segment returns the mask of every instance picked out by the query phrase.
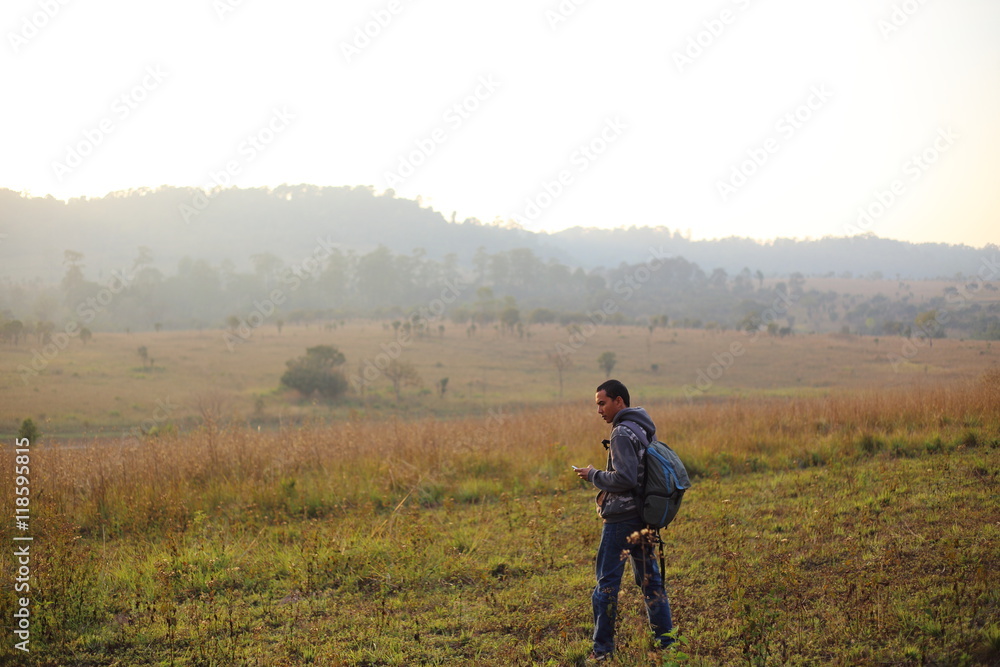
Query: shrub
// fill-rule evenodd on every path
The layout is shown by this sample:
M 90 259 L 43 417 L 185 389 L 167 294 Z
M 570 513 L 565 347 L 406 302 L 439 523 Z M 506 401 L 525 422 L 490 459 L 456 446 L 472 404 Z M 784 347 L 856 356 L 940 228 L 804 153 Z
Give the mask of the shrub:
M 346 362 L 344 355 L 332 346 L 321 345 L 307 349 L 306 354 L 293 360 L 286 362 L 287 368 L 280 381 L 284 385 L 298 391 L 306 398 L 316 394 L 330 400 L 344 393 L 348 386 L 345 376 L 337 369 Z

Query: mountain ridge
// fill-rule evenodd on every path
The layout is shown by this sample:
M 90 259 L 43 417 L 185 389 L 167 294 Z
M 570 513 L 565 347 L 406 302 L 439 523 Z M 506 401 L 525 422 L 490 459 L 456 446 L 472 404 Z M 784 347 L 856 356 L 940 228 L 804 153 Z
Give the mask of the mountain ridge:
M 975 248 L 960 244 L 904 242 L 871 235 L 800 240 L 781 238 L 766 242 L 740 237 L 695 241 L 666 226 L 621 226 L 610 229 L 579 226 L 553 233 L 528 231 L 517 227 L 483 223 L 474 218 L 448 221 L 441 213 L 415 200 L 396 197 L 392 190 L 377 194 L 371 186 L 319 186 L 303 184 L 264 188 L 233 188 L 207 192 L 198 188 L 165 186 L 115 192 L 100 198 L 59 199 L 26 195 L 0 188 L 0 277 L 11 280 L 57 281 L 64 271 L 63 260 L 66 249 L 83 254 L 86 265 L 103 273 L 130 264 L 138 246 L 150 248 L 156 265 L 171 268 L 186 257 L 248 266 L 253 256 L 268 252 L 289 263 L 306 256 L 319 239 L 348 251 L 367 252 L 381 245 L 396 253 L 408 254 L 420 249 L 436 260 L 452 254 L 460 265 L 470 266 L 479 247 L 494 252 L 526 247 L 544 261 L 553 260 L 586 270 L 645 261 L 651 249 L 695 263 L 708 273 L 719 268 L 731 274 L 745 269 L 771 276 L 804 275 L 881 275 L 909 280 L 974 275 L 983 261 L 989 261 L 996 254 L 996 245 Z

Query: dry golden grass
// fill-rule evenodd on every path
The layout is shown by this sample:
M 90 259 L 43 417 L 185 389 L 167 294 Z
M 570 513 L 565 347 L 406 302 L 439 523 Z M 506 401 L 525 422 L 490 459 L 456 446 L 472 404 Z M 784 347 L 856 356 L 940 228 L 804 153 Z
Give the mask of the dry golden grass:
M 374 665 L 465 662 L 485 665 L 580 664 L 587 649 L 589 591 L 597 531 L 591 493 L 568 466 L 603 463 L 606 428 L 588 400 L 454 419 L 353 419 L 269 432 L 232 425 L 133 441 L 95 440 L 80 448 L 35 446 L 31 455 L 34 641 L 30 664 L 297 664 Z M 1000 656 L 1000 602 L 991 583 L 997 562 L 1000 516 L 995 492 L 1000 476 L 1000 373 L 952 384 L 814 396 L 642 401 L 658 423 L 660 438 L 677 447 L 696 478 L 677 525 L 670 527 L 668 577 L 676 619 L 691 641 L 692 665 L 747 664 L 988 664 Z M 620 665 L 648 664 L 638 599 L 626 586 Z M 0 468 L 13 469 L 13 451 L 0 451 Z M 0 513 L 13 516 L 13 497 L 2 495 Z M 2 595 L 0 614 L 11 616 L 11 595 Z M 0 566 L 12 572 L 10 550 L 2 551 Z
M 333 329 L 286 327 L 281 335 L 268 324 L 255 331 L 249 342 L 229 352 L 222 331 L 98 334 L 87 347 L 75 340 L 37 375 L 22 380 L 21 366 L 30 365 L 35 343 L 0 347 L 0 433 L 13 435 L 24 418 L 32 417 L 46 437 L 115 435 L 150 423 L 169 411 L 158 425 L 175 424 L 185 430 L 203 421 L 199 404 L 205 396 L 218 397 L 224 421 L 245 423 L 251 419 L 270 428 L 311 420 L 348 419 L 352 414 L 372 417 L 473 414 L 481 416 L 506 406 L 536 405 L 560 400 L 557 373 L 545 356 L 559 344 L 570 347 L 574 340 L 564 326 L 531 327 L 528 337 L 502 336 L 492 329 L 467 337 L 463 327 L 447 324 L 445 334 L 416 339 L 402 351 L 401 359 L 416 366 L 424 386 L 404 389 L 403 401 L 397 405 L 388 381 L 379 377 L 363 398 L 354 391 L 333 405 L 302 403 L 294 392 L 282 390 L 278 382 L 288 360 L 303 354 L 307 347 L 326 343 L 342 349 L 348 360 L 344 370 L 351 376 L 395 341 L 397 335 L 383 323 L 355 322 Z M 614 371 L 643 400 L 703 394 L 689 388 L 709 386 L 704 396 L 825 394 L 841 389 L 932 386 L 974 376 L 1000 361 L 1000 348 L 978 341 L 938 340 L 893 366 L 890 355 L 904 356 L 904 339 L 847 337 L 821 335 L 784 338 L 752 338 L 738 332 L 657 329 L 652 335 L 643 327 L 597 327 L 572 355 L 574 364 L 564 376 L 564 397 L 589 401 L 593 389 L 603 378 L 596 359 L 603 351 L 614 350 L 618 359 Z M 154 371 L 144 370 L 136 351 L 141 344 L 155 361 Z M 438 397 L 435 384 L 446 376 L 449 380 L 445 398 Z M 743 352 L 728 362 L 727 353 L 737 343 Z
M 574 479 L 566 473 L 570 465 L 602 464 L 606 426 L 587 402 L 453 419 L 376 420 L 356 419 L 272 432 L 243 428 L 202 428 L 187 434 L 133 440 L 101 439 L 81 448 L 40 448 L 35 455 L 40 463 L 36 482 L 59 513 L 89 529 L 144 530 L 163 521 L 181 519 L 196 510 L 211 512 L 227 506 L 237 513 L 252 505 L 273 513 L 301 512 L 306 516 L 328 515 L 342 505 L 391 505 L 406 497 L 433 504 L 450 495 L 465 501 L 498 496 L 503 489 L 522 494 L 574 488 Z M 1000 431 L 1000 372 L 992 371 L 979 378 L 952 386 L 844 393 L 821 397 L 654 401 L 645 404 L 658 423 L 658 437 L 682 452 L 693 473 L 704 475 L 801 468 L 885 452 L 903 456 L 968 440 L 980 444 Z

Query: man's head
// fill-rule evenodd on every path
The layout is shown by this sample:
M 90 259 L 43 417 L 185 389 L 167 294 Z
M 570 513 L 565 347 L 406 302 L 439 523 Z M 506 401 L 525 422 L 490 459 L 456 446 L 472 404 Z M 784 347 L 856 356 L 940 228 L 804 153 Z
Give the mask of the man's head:
M 608 380 L 598 386 L 596 393 L 596 401 L 598 412 L 607 423 L 612 423 L 615 417 L 619 411 L 630 406 L 630 398 L 629 393 L 624 384 L 617 380 Z

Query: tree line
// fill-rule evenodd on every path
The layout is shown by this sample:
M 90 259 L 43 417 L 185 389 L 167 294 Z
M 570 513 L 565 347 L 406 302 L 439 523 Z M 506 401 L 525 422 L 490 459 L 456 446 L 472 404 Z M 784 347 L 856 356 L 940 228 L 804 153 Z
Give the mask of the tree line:
M 983 303 L 973 296 L 997 291 L 990 281 L 969 281 L 947 289 L 940 296 L 918 304 L 903 282 L 894 297 L 879 295 L 867 298 L 811 289 L 805 276 L 796 272 L 779 281 L 766 281 L 762 271 L 746 268 L 732 275 L 719 268 L 707 273 L 695 263 L 652 250 L 647 261 L 590 270 L 569 266 L 555 259 L 544 260 L 527 247 L 493 252 L 481 246 L 464 265 L 453 253 L 436 260 L 421 248 L 402 255 L 381 245 L 364 254 L 327 245 L 291 264 L 268 251 L 251 256 L 252 271 L 238 271 L 233 263 L 183 257 L 169 275 L 156 266 L 154 250 L 140 246 L 123 268 L 96 280 L 83 252 L 65 249 L 60 283 L 6 280 L 0 283 L 0 337 L 14 345 L 32 335 L 44 340 L 70 323 L 85 343 L 94 332 L 223 328 L 235 333 L 265 325 L 307 324 L 361 317 L 408 322 L 448 321 L 474 328 L 493 327 L 501 334 L 516 335 L 532 324 L 603 323 L 714 329 L 761 328 L 780 336 L 802 331 L 840 331 L 871 335 L 912 335 L 929 322 L 937 323 L 935 338 L 952 331 L 966 337 L 1000 339 L 1000 309 L 995 301 Z

